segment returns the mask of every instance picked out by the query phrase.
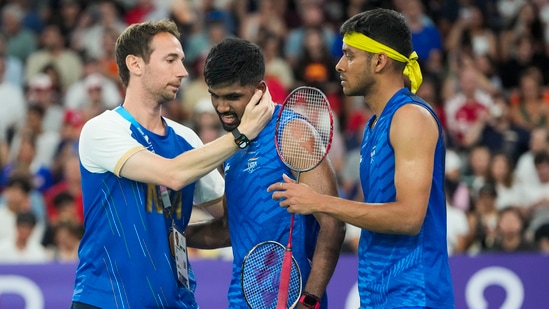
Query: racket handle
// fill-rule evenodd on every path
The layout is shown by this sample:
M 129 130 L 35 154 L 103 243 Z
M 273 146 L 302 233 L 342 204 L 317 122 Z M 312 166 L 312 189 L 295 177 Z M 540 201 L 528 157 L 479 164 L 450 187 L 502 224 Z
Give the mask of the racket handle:
M 285 252 L 282 266 L 279 287 L 278 296 L 278 300 L 276 309 L 287 309 L 288 296 L 289 292 L 289 286 L 291 273 L 292 261 L 292 254 L 291 249 Z

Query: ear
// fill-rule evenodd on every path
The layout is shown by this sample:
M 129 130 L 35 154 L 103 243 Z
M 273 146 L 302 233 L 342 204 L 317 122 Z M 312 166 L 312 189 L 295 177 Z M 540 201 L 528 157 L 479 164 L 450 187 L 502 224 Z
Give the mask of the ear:
M 385 53 L 381 52 L 382 53 L 375 54 L 372 60 L 372 61 L 375 65 L 375 71 L 378 72 L 380 71 L 387 66 L 389 59 L 387 55 Z
M 267 86 L 265 81 L 263 80 L 257 85 L 257 89 L 261 90 L 264 94 L 266 92 Z
M 141 75 L 142 73 L 143 66 L 144 62 L 143 62 L 142 58 L 138 57 L 134 55 L 128 55 L 125 60 L 126 60 L 126 66 L 127 66 L 130 73 L 130 74 L 137 75 Z

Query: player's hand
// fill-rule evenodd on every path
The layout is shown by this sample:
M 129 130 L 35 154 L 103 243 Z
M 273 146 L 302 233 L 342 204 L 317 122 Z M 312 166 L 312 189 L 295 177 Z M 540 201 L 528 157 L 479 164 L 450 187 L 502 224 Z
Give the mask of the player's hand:
M 302 183 L 297 183 L 285 174 L 283 176 L 284 182 L 278 182 L 269 186 L 267 190 L 269 192 L 273 192 L 272 199 L 280 201 L 279 205 L 287 209 L 289 213 L 310 214 L 318 211 L 314 207 L 318 204 L 313 202 L 317 195 L 313 189 Z
M 264 93 L 260 90 L 256 90 L 246 107 L 239 126 L 238 130 L 250 139 L 254 139 L 261 131 L 271 119 L 274 111 L 274 105 L 270 93 L 267 88 Z

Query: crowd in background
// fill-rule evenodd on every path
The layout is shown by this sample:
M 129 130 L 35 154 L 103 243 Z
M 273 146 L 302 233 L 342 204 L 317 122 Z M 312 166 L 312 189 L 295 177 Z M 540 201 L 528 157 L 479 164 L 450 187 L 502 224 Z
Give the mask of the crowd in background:
M 360 97 L 347 97 L 343 95 L 335 65 L 341 56 L 342 40 L 337 30 L 344 20 L 357 13 L 375 7 L 393 8 L 401 12 L 409 22 L 415 51 L 419 54 L 424 80 L 418 92 L 433 108 L 440 118 L 447 142 L 446 181 L 448 220 L 448 250 L 451 255 L 496 252 L 549 252 L 549 0 L 404 0 L 382 1 L 353 0 L 142 0 L 94 1 L 64 0 L 0 1 L 0 262 L 76 261 L 78 245 L 83 232 L 83 214 L 77 144 L 80 130 L 87 120 L 121 103 L 124 91 L 117 72 L 113 43 L 127 25 L 151 19 L 171 18 L 179 25 L 189 77 L 184 80 L 177 98 L 164 107 L 165 116 L 192 127 L 205 143 L 223 134 L 202 74 L 205 57 L 211 46 L 228 36 L 236 36 L 258 43 L 265 55 L 268 87 L 275 101 L 281 102 L 292 89 L 301 85 L 317 86 L 327 94 L 337 119 L 334 145 L 329 155 L 337 174 L 341 196 L 358 200 L 362 199 L 358 170 L 362 132 L 371 112 Z M 356 252 L 359 230 L 349 225 L 345 245 L 345 252 Z M 224 251 L 191 251 L 193 258 L 219 257 Z

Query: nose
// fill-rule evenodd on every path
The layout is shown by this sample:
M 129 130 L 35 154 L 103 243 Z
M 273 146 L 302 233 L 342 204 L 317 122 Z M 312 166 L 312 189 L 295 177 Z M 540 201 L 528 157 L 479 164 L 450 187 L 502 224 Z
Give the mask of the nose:
M 219 98 L 214 100 L 214 106 L 217 112 L 221 114 L 222 113 L 229 112 L 230 110 L 230 106 L 227 101 L 221 98 Z
M 177 74 L 179 78 L 185 78 L 189 76 L 189 75 L 188 71 L 183 63 L 181 63 L 179 68 L 178 69 Z
M 335 67 L 335 68 L 337 72 L 341 72 L 343 71 L 342 67 L 342 63 L 344 60 L 344 56 L 342 56 L 337 63 Z

